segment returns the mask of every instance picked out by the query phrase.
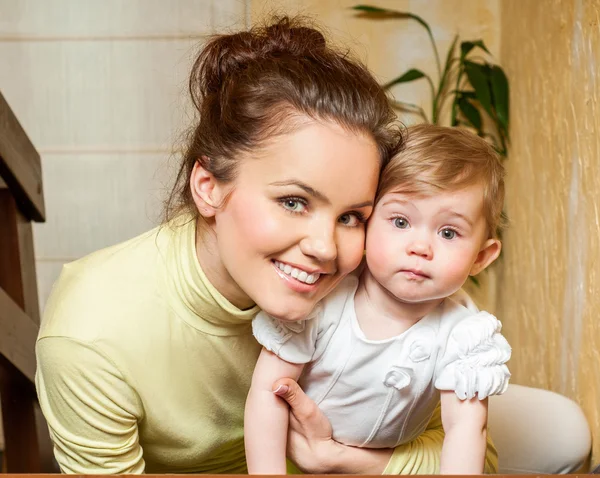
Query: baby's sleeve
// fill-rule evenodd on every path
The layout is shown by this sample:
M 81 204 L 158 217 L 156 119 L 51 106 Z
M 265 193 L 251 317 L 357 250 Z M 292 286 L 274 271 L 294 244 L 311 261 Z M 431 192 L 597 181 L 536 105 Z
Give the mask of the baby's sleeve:
M 316 349 L 317 332 L 319 317 L 320 306 L 305 320 L 289 322 L 276 319 L 261 311 L 252 322 L 253 333 L 257 341 L 265 348 L 287 362 L 298 364 L 304 364 L 311 361 Z
M 471 399 L 477 396 L 481 401 L 491 395 L 501 394 L 505 392 L 508 386 L 510 374 L 506 364 L 511 355 L 511 348 L 506 340 L 501 334 L 501 324 L 499 320 L 487 312 L 479 312 L 460 321 L 453 329 L 449 335 L 445 351 L 437 367 L 435 387 L 440 390 L 454 390 L 460 400 Z

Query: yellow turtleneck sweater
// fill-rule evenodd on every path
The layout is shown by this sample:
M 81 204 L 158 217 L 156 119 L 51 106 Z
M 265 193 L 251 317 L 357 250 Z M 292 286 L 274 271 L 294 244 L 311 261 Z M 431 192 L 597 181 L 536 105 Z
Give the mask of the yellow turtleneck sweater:
M 46 306 L 36 348 L 38 363 L 36 385 L 41 407 L 49 425 L 57 460 L 64 473 L 246 473 L 243 434 L 244 405 L 260 346 L 253 338 L 250 324 L 258 309 L 239 310 L 226 300 L 210 283 L 200 267 L 195 250 L 195 223 L 190 221 L 182 225 L 165 225 L 124 243 L 97 252 L 65 266 Z M 388 473 L 433 473 L 438 469 L 443 433 L 437 428 L 423 433 L 423 442 L 398 448 L 386 469 Z

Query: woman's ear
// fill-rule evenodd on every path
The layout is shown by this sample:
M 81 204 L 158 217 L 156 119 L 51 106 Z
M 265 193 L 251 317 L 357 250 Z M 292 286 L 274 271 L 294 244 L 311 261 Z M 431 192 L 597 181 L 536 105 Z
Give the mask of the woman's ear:
M 470 271 L 469 275 L 473 276 L 479 273 L 489 266 L 492 262 L 496 260 L 500 254 L 502 245 L 500 241 L 496 239 L 488 239 L 483 245 Z
M 190 187 L 193 200 L 199 212 L 203 217 L 208 218 L 214 217 L 217 210 L 221 203 L 221 186 L 212 174 L 203 167 L 199 159 L 194 165 L 190 178 Z M 201 161 L 205 163 L 210 160 L 204 156 Z

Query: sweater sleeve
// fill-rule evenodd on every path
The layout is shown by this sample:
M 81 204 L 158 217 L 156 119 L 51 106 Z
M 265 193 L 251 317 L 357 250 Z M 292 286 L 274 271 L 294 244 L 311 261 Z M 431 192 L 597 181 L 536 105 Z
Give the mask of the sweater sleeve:
M 421 435 L 411 442 L 396 447 L 383 473 L 386 475 L 439 474 L 442 448 L 445 437 L 441 419 L 441 407 L 439 403 L 430 421 L 427 428 Z M 488 432 L 484 473 L 489 474 L 498 473 L 498 454 Z
M 124 379 L 121 373 L 111 360 L 93 345 L 64 337 L 47 337 L 37 340 L 36 353 L 38 366 L 36 374 L 36 387 L 41 408 L 48 423 L 56 458 L 63 473 L 76 474 L 139 474 L 144 473 L 145 465 L 138 435 L 138 420 L 142 419 L 143 411 L 139 398 L 134 390 Z

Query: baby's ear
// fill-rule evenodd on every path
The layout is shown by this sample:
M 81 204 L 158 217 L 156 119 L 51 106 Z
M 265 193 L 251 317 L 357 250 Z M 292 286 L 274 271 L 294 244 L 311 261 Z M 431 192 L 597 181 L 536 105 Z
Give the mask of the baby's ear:
M 498 258 L 502 247 L 501 242 L 497 239 L 488 239 L 483 245 L 477 256 L 477 257 L 470 271 L 469 275 L 473 276 L 476 275 L 482 271 Z

